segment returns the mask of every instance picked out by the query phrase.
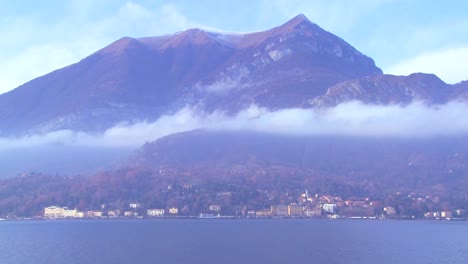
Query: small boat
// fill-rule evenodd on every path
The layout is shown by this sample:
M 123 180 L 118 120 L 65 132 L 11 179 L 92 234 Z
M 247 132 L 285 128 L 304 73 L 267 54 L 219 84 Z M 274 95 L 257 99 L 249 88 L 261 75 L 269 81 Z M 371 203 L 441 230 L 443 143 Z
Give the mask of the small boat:
M 208 214 L 200 213 L 199 217 L 197 218 L 204 219 L 213 219 L 220 218 L 220 215 Z

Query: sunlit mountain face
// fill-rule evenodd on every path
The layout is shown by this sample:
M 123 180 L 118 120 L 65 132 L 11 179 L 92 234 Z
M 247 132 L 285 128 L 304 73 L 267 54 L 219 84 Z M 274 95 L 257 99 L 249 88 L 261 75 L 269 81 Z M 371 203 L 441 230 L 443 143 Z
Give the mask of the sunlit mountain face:
M 5 135 L 19 135 L 27 133 L 42 133 L 65 129 L 99 132 L 112 127 L 121 122 L 153 121 L 165 114 L 171 113 L 187 106 L 195 106 L 207 111 L 221 110 L 235 113 L 253 104 L 271 109 L 280 109 L 296 107 L 308 108 L 313 106 L 312 99 L 325 94 L 328 88 L 343 81 L 371 75 L 381 75 L 382 71 L 376 67 L 372 59 L 362 54 L 343 40 L 324 30 L 300 14 L 283 25 L 266 31 L 247 34 L 226 34 L 193 29 L 172 35 L 136 39 L 124 37 L 77 63 L 35 79 L 0 97 L 0 134 Z

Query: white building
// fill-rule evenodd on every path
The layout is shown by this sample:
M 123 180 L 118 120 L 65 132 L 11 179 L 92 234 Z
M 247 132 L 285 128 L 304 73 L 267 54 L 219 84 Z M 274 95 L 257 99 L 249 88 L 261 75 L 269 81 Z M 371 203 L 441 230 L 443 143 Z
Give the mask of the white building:
M 124 214 L 125 217 L 133 217 L 134 215 L 135 214 L 131 211 L 125 211 Z
M 130 203 L 129 206 L 131 209 L 136 209 L 141 208 L 141 204 L 134 202 L 136 203 Z
M 322 208 L 324 212 L 334 214 L 336 211 L 337 205 L 335 204 L 334 204 L 327 203 L 323 204 Z
M 396 211 L 394 207 L 385 207 L 384 210 L 385 211 L 387 215 L 396 215 Z
M 165 209 L 148 209 L 147 211 L 147 215 L 151 217 L 155 217 L 164 216 L 165 212 Z
M 304 212 L 305 216 L 310 217 L 320 217 L 322 214 L 322 209 L 320 208 L 309 208 L 311 209 L 306 209 Z
M 111 211 L 107 211 L 109 212 L 107 213 L 109 217 L 118 217 L 120 214 L 120 210 L 109 210 Z
M 221 206 L 219 205 L 209 205 L 209 210 L 212 211 L 219 212 L 221 210 Z

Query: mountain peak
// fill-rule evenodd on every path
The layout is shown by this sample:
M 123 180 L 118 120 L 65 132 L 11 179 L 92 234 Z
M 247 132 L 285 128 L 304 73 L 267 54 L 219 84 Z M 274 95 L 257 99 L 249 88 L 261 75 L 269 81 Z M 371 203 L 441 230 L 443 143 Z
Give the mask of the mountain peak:
M 311 22 L 305 15 L 301 14 L 299 14 L 281 26 L 281 28 L 286 28 L 291 29 L 299 27 L 297 26 L 315 25 L 315 23 Z
M 136 39 L 129 37 L 123 37 L 118 40 L 112 43 L 106 47 L 99 52 L 104 53 L 120 54 L 122 53 L 129 48 L 134 47 L 141 45 L 141 43 Z
M 301 13 L 302 14 L 299 14 L 290 20 L 289 22 L 304 23 L 304 22 L 308 23 L 312 23 L 305 15 Z

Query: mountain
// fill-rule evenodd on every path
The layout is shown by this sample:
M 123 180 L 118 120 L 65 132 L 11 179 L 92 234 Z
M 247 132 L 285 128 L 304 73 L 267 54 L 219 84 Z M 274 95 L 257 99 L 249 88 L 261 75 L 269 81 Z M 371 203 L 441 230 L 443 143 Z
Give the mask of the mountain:
M 361 78 L 342 82 L 327 89 L 326 93 L 311 100 L 310 103 L 313 107 L 333 107 L 341 103 L 349 101 L 360 101 L 364 103 L 382 105 L 397 104 L 401 104 L 405 105 L 415 101 L 421 101 L 430 104 L 443 104 L 460 97 L 464 89 L 461 86 L 458 90 L 455 86 L 446 84 L 436 76 L 432 74 L 415 73 L 408 76 L 398 76 L 390 75 L 368 76 Z
M 0 134 L 6 135 L 53 131 L 63 129 L 90 131 L 101 131 L 123 121 L 130 122 L 156 119 L 163 114 L 173 112 L 187 105 L 196 105 L 208 111 L 220 109 L 233 113 L 251 104 L 255 104 L 273 109 L 296 107 L 309 107 L 308 101 L 324 93 L 328 87 L 343 81 L 382 73 L 372 59 L 362 54 L 344 41 L 311 22 L 302 14 L 280 26 L 266 31 L 244 34 L 226 34 L 193 29 L 171 35 L 135 39 L 127 37 L 120 39 L 77 63 L 35 79 L 7 93 L 0 96 Z
M 144 145 L 123 167 L 145 169 L 165 177 L 184 175 L 196 180 L 210 181 L 237 181 L 242 180 L 258 184 L 270 183 L 280 179 L 295 179 L 296 183 L 295 188 L 316 187 L 326 181 L 330 181 L 350 186 L 355 186 L 374 194 L 391 192 L 402 189 L 421 193 L 462 194 L 468 192 L 468 187 L 465 176 L 468 172 L 468 142 L 464 136 L 413 139 L 393 138 L 370 138 L 347 136 L 296 136 L 247 132 L 210 131 L 196 130 L 171 135 Z
M 468 98 L 468 79 L 467 81 L 463 81 L 454 85 L 457 96 L 458 94 L 458 99 L 463 100 L 467 100 Z
M 58 169 L 58 164 L 65 168 L 77 168 L 72 173 L 93 172 L 89 167 L 101 168 L 99 164 L 110 163 L 110 151 L 115 158 L 124 156 L 136 146 L 128 147 L 124 150 L 93 148 L 96 141 L 105 141 L 101 132 L 122 122 L 154 121 L 163 115 L 173 113 L 187 106 L 193 106 L 207 112 L 222 111 L 230 115 L 254 105 L 272 110 L 296 108 L 328 108 L 354 99 L 369 104 L 408 104 L 415 101 L 422 101 L 428 104 L 443 104 L 452 100 L 468 100 L 468 82 L 451 85 L 446 84 L 435 75 L 418 73 L 407 76 L 384 75 L 371 58 L 364 55 L 340 38 L 324 30 L 301 14 L 282 25 L 265 31 L 243 34 L 211 32 L 199 29 L 192 29 L 170 35 L 135 39 L 127 37 L 120 39 L 77 63 L 35 79 L 6 94 L 0 95 L 0 139 L 11 136 L 20 137 L 26 134 L 32 135 L 17 150 L 0 149 L 0 154 L 9 157 L 4 159 L 2 168 L 9 167 L 8 174 L 13 174 L 19 167 L 31 171 L 38 170 L 37 162 L 43 165 L 39 169 L 47 173 L 71 171 Z M 64 129 L 91 133 L 60 133 L 45 140 L 51 143 L 43 150 L 36 148 L 36 135 Z M 73 148 L 54 143 L 56 137 L 66 137 L 71 134 L 71 141 L 91 137 L 90 146 Z M 224 149 L 215 155 L 237 155 L 241 158 L 252 155 L 247 150 L 236 149 Z M 267 164 L 278 164 L 293 157 L 301 160 L 301 156 L 292 155 L 278 156 Z M 186 155 L 177 151 L 172 160 L 192 155 L 189 148 Z M 264 151 L 270 151 L 270 145 L 275 145 L 274 141 L 264 145 Z M 185 142 L 188 148 L 197 144 L 197 140 Z M 170 157 L 161 154 L 155 164 Z M 257 135 L 245 142 L 262 141 Z M 39 155 L 45 159 L 32 159 L 27 157 Z M 107 158 L 99 159 L 100 153 L 106 153 Z M 24 150 L 30 143 L 33 151 Z M 67 153 L 62 155 L 50 155 L 50 153 Z M 178 166 L 183 166 L 187 163 L 181 161 Z M 86 155 L 87 150 L 95 155 Z M 239 147 L 245 143 L 239 142 Z
M 451 86 L 432 74 L 415 73 L 408 76 L 395 76 L 382 73 L 372 60 L 338 37 L 322 29 L 304 16 L 300 15 L 280 26 L 264 31 L 245 34 L 222 33 L 193 29 L 170 35 L 134 39 L 126 36 L 77 63 L 35 79 L 0 97 L 0 141 L 9 144 L 0 150 L 3 162 L 0 169 L 13 166 L 33 171 L 41 164 L 51 176 L 33 173 L 0 180 L 0 214 L 29 215 L 39 213 L 44 206 L 61 203 L 81 210 L 101 208 L 102 204 L 111 203 L 112 207 L 122 209 L 131 201 L 140 201 L 154 208 L 177 206 L 186 209 L 185 215 L 196 215 L 210 204 L 228 205 L 232 213 L 240 206 L 261 209 L 274 205 L 295 202 L 305 188 L 317 193 L 339 195 L 349 198 L 374 197 L 388 206 L 401 206 L 401 191 L 405 191 L 404 209 L 416 207 L 419 215 L 426 211 L 467 207 L 468 142 L 460 112 L 446 114 L 449 121 L 445 136 L 405 135 L 408 123 L 403 124 L 402 133 L 386 137 L 364 133 L 372 136 L 339 136 L 347 133 L 335 133 L 307 136 L 299 131 L 283 134 L 236 130 L 218 131 L 198 130 L 169 135 L 144 145 L 127 160 L 125 156 L 133 147 L 119 148 L 101 132 L 121 122 L 153 121 L 188 106 L 208 112 L 221 111 L 224 118 L 254 105 L 263 107 L 258 111 L 298 108 L 331 108 L 348 101 L 360 101 L 366 104 L 389 105 L 407 105 L 418 100 L 428 105 L 441 105 L 451 101 L 468 99 L 468 80 Z M 330 127 L 321 128 L 321 114 L 328 111 L 309 111 L 312 117 L 303 118 L 295 109 L 291 111 L 264 112 L 259 121 L 245 124 L 264 126 L 265 119 L 279 127 L 287 128 L 289 119 L 296 118 L 305 125 L 316 126 L 318 131 L 338 130 L 343 129 L 332 120 Z M 135 130 L 144 130 L 145 138 L 155 130 L 135 126 L 130 133 L 119 129 L 110 131 L 117 139 L 140 136 Z M 394 120 L 383 120 L 375 131 L 398 128 Z M 66 171 L 67 176 L 90 172 L 90 177 L 61 176 L 60 167 L 73 167 L 74 172 Z M 101 168 L 104 163 L 112 163 L 110 157 L 123 161 L 114 169 Z M 371 126 L 378 115 L 368 119 L 363 114 L 360 123 Z M 63 129 L 90 132 L 81 134 L 64 131 L 42 135 L 35 135 Z M 430 203 L 421 203 L 412 197 L 414 191 Z M 425 124 L 421 129 L 428 129 L 439 124 Z M 417 114 L 424 120 L 426 112 L 422 109 Z M 442 108 L 430 107 L 429 115 Z M 61 145 L 63 137 L 72 143 Z M 216 112 L 210 122 L 222 115 Z M 103 170 L 96 174 L 92 166 Z M 34 136 L 21 138 L 26 133 Z M 177 124 L 188 121 L 182 118 Z M 174 131 L 165 127 L 161 130 Z

